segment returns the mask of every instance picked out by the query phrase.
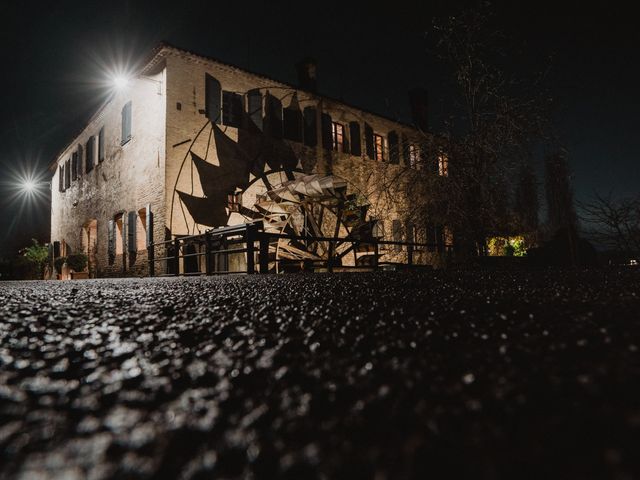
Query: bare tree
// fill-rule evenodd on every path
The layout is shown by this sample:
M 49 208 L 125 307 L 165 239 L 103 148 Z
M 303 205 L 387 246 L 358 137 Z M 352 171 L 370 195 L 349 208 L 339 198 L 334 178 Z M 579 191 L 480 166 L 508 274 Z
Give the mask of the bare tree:
M 550 99 L 541 83 L 543 75 L 535 79 L 523 79 L 499 67 L 495 60 L 503 54 L 500 47 L 504 42 L 504 37 L 490 26 L 490 14 L 483 9 L 468 11 L 435 24 L 434 31 L 437 37 L 436 47 L 441 59 L 450 67 L 457 94 L 457 103 L 447 123 L 445 137 L 449 142 L 445 147 L 449 153 L 449 177 L 446 191 L 449 220 L 455 232 L 457 241 L 468 253 L 486 254 L 486 239 L 488 235 L 508 231 L 510 226 L 505 212 L 510 203 L 511 186 L 515 184 L 523 164 L 529 160 L 534 143 L 545 139 Z M 538 205 L 529 199 L 531 209 Z M 535 215 L 530 213 L 530 224 Z
M 594 241 L 609 248 L 624 252 L 636 254 L 640 254 L 640 196 L 633 198 L 615 198 L 610 191 L 606 196 L 596 192 L 589 201 L 579 203 L 580 219 L 588 226 L 587 235 Z
M 560 149 L 559 151 L 546 156 L 545 161 L 545 186 L 547 201 L 547 221 L 549 229 L 554 233 L 560 230 L 565 230 L 575 232 L 577 229 L 577 220 L 574 205 L 566 150 Z
M 538 231 L 539 220 L 538 213 L 539 209 L 538 186 L 535 173 L 530 163 L 525 163 L 521 168 L 517 186 L 515 191 L 514 208 L 514 212 L 515 229 L 530 235 L 534 234 Z

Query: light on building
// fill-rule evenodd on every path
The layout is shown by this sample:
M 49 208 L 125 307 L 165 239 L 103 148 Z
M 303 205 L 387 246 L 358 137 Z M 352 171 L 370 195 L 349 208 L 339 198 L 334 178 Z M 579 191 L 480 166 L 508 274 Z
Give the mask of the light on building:
M 113 77 L 113 83 L 115 87 L 115 88 L 119 90 L 123 89 L 128 85 L 129 81 L 128 77 L 124 75 L 120 74 L 119 74 Z
M 36 185 L 34 181 L 30 179 L 27 179 L 23 182 L 22 187 L 25 193 L 32 193 L 36 189 Z

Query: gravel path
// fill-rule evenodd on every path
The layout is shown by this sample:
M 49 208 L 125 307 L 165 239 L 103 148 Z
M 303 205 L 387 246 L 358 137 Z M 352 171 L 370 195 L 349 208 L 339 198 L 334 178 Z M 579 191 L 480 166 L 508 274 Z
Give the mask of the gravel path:
M 621 271 L 507 273 L 503 272 L 334 274 L 4 283 L 0 285 L 0 478 L 189 478 L 391 479 L 414 478 L 637 478 L 640 440 L 640 271 Z

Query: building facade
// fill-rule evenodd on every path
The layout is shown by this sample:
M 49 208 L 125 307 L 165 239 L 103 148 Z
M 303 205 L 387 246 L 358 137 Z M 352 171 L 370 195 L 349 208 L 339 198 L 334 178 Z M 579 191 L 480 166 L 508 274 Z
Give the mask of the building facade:
M 160 45 L 139 74 L 111 96 L 80 133 L 53 161 L 51 240 L 59 257 L 78 251 L 87 255 L 89 276 L 141 275 L 147 273 L 147 245 L 220 227 L 261 220 L 271 232 L 333 236 L 371 235 L 386 240 L 444 243 L 444 233 L 436 226 L 414 227 L 408 220 L 416 199 L 409 198 L 406 182 L 416 180 L 402 172 L 424 168 L 424 175 L 447 175 L 442 157 L 434 168 L 425 168 L 425 132 L 315 93 L 315 65 L 310 60 L 298 64 L 300 86 L 294 86 L 167 45 Z M 282 241 L 275 249 L 282 259 L 313 259 L 327 254 L 325 245 L 304 246 Z M 357 264 L 367 259 L 347 250 L 341 257 L 346 264 Z M 419 98 L 414 109 L 418 124 L 426 118 L 426 108 Z M 403 254 L 400 246 L 387 251 L 388 261 Z M 420 262 L 432 262 L 434 252 L 425 252 Z

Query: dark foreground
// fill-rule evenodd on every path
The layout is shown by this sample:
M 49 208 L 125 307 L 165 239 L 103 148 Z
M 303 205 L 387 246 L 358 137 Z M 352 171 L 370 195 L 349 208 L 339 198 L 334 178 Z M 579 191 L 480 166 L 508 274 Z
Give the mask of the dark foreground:
M 0 476 L 23 478 L 292 478 L 396 479 L 401 478 L 636 478 L 640 451 L 640 272 L 628 270 L 600 272 L 354 274 L 150 280 L 0 283 Z

